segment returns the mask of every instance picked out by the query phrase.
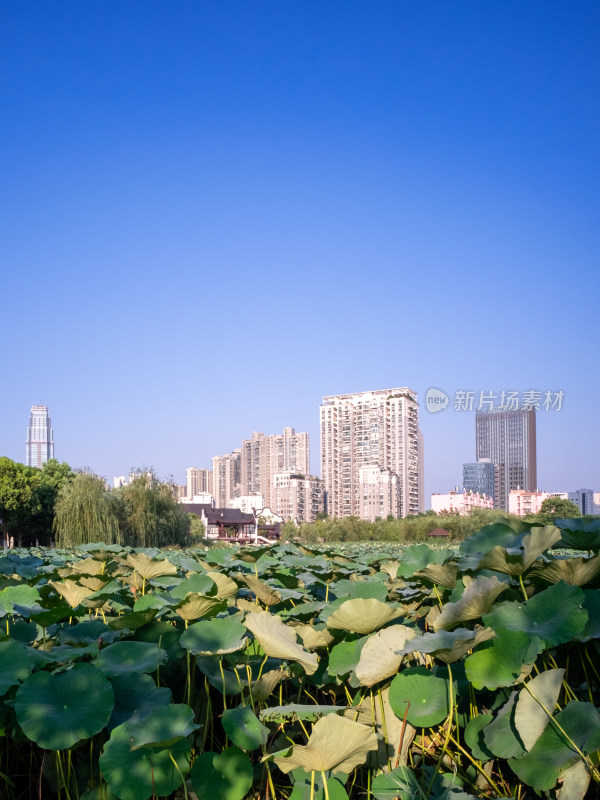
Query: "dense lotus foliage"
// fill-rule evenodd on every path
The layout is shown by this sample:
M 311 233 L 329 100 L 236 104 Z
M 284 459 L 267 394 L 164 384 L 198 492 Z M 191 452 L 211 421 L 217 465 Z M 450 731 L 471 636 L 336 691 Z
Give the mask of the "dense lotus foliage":
M 600 785 L 600 647 L 600 521 L 562 520 L 555 526 L 515 528 L 501 522 L 485 527 L 453 549 L 367 545 L 314 548 L 291 543 L 267 547 L 218 547 L 160 551 L 90 543 L 74 550 L 9 550 L 0 555 L 0 797 L 17 799 L 140 800 L 155 797 L 225 800 L 263 798 L 287 800 L 520 798 L 548 797 L 563 800 L 597 796 Z

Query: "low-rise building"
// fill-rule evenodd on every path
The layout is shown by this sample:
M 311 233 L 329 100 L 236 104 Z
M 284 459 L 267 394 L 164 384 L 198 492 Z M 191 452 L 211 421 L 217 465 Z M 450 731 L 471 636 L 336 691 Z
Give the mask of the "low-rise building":
M 457 513 L 461 515 L 467 515 L 472 508 L 483 508 L 490 509 L 494 508 L 494 498 L 487 495 L 456 488 L 458 489 L 445 493 L 434 493 L 431 497 L 431 509 L 437 513 Z
M 509 498 L 508 509 L 509 513 L 519 516 L 525 516 L 529 514 L 536 514 L 540 512 L 543 501 L 550 497 L 558 497 L 562 499 L 568 499 L 567 493 L 561 492 L 530 491 L 517 489 L 519 490 L 512 490 L 509 494 Z

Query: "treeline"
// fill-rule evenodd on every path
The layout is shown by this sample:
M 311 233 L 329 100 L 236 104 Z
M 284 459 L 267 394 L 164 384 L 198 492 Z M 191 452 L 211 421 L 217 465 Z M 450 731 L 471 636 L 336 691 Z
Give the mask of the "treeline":
M 540 513 L 523 518 L 508 514 L 507 511 L 473 508 L 467 516 L 456 513 L 438 514 L 432 511 L 399 519 L 392 517 L 369 522 L 353 517 L 339 519 L 326 517 L 313 523 L 297 525 L 287 522 L 282 528 L 282 539 L 298 539 L 308 543 L 331 542 L 359 542 L 374 541 L 383 542 L 414 543 L 434 540 L 431 534 L 438 529 L 446 531 L 450 535 L 438 537 L 441 542 L 454 542 L 461 541 L 487 525 L 501 521 L 507 521 L 517 530 L 534 525 L 550 524 L 559 518 L 582 517 L 578 507 L 570 501 L 557 498 L 548 498 L 542 505 Z
M 189 516 L 180 504 L 175 501 L 170 485 L 159 482 L 151 471 L 139 471 L 137 477 L 127 485 L 117 489 L 108 488 L 103 478 L 87 471 L 73 471 L 68 464 L 52 460 L 45 463 L 41 469 L 29 467 L 2 456 L 0 460 L 0 518 L 2 522 L 2 536 L 5 546 L 12 542 L 17 546 L 52 545 L 67 547 L 90 542 L 112 543 L 140 547 L 157 547 L 187 544 L 190 527 Z

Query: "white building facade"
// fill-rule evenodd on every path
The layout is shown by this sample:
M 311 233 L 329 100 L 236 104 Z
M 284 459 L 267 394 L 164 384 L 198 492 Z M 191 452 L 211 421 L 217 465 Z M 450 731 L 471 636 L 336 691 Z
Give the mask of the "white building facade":
M 431 495 L 431 509 L 437 513 L 457 513 L 461 515 L 468 515 L 471 509 L 477 508 L 494 509 L 494 497 L 469 491 L 463 489 L 457 490 L 446 493 L 435 493 Z
M 53 431 L 47 407 L 42 405 L 33 405 L 31 409 L 29 423 L 26 436 L 26 452 L 25 465 L 31 467 L 36 467 L 41 468 L 44 463 L 49 460 L 54 458 L 54 454 Z

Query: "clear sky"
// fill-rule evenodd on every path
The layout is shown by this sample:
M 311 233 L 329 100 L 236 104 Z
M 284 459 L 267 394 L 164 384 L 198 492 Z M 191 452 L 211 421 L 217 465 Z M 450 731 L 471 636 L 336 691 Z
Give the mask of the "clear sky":
M 541 489 L 600 488 L 598 274 L 600 247 L 600 4 L 595 0 L 442 0 L 163 1 L 7 2 L 0 8 L 0 264 L 1 375 L 0 386 L 0 455 L 23 461 L 29 408 L 34 402 L 49 405 L 55 433 L 56 457 L 109 477 L 146 465 L 183 484 L 187 466 L 210 466 L 211 456 L 232 451 L 255 430 L 273 434 L 288 425 L 310 433 L 313 470 L 319 475 L 318 406 L 325 395 L 409 385 L 423 402 L 427 388 L 436 387 L 450 395 L 449 408 L 437 414 L 419 411 L 426 445 L 426 491 L 446 491 L 462 480 L 462 462 L 474 459 L 474 413 L 451 410 L 456 391 L 563 391 L 563 409 L 538 414 L 538 478 Z

